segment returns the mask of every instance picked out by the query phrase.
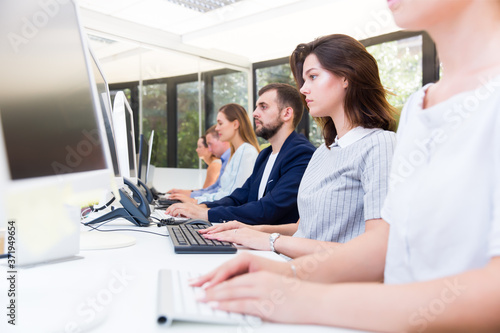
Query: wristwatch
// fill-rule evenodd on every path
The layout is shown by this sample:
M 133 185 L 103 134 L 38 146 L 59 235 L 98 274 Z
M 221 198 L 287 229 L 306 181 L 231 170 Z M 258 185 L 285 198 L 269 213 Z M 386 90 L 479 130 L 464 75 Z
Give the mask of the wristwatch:
M 270 246 L 270 250 L 278 254 L 280 253 L 276 251 L 274 245 L 275 241 L 282 235 L 279 233 L 272 233 L 269 238 Z

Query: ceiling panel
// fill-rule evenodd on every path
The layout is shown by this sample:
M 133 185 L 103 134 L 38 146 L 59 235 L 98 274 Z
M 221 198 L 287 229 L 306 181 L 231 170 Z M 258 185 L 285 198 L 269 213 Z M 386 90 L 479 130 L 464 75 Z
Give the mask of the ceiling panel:
M 250 68 L 251 63 L 288 56 L 298 43 L 308 42 L 319 36 L 334 33 L 343 33 L 362 39 L 398 30 L 394 23 L 384 0 L 243 0 L 231 5 L 205 13 L 191 10 L 164 0 L 80 0 L 83 23 L 90 33 L 111 40 L 116 39 L 119 43 L 99 43 L 95 40 L 91 42 L 98 57 L 105 60 L 104 70 L 110 72 L 110 81 L 115 82 L 124 76 L 123 72 L 117 75 L 118 65 L 112 63 L 114 59 L 122 64 L 126 62 L 139 63 L 138 57 L 142 57 L 141 63 L 169 58 L 178 50 L 176 57 L 185 61 L 166 62 L 175 64 L 175 69 L 163 69 L 159 72 L 177 73 L 187 73 L 197 67 L 198 59 L 208 59 L 212 62 L 221 60 L 220 68 L 233 66 L 246 70 Z M 146 66 L 153 67 L 157 65 L 152 63 Z

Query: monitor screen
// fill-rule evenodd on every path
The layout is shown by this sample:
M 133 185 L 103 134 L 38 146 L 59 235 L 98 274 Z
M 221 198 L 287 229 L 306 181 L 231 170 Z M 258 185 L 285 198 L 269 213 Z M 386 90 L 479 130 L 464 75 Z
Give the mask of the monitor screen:
M 111 111 L 111 103 L 108 83 L 101 67 L 92 49 L 89 49 L 91 57 L 91 61 L 99 99 L 106 132 L 107 139 L 110 151 L 113 170 L 116 177 L 120 177 L 120 173 L 115 143 L 115 136 L 112 122 Z
M 93 79 L 88 68 L 88 56 L 73 3 L 61 5 L 57 14 L 48 20 L 43 28 L 37 28 L 30 20 L 38 12 L 44 10 L 37 1 L 10 1 L 2 3 L 0 11 L 0 30 L 5 38 L 0 38 L 0 114 L 9 175 L 12 180 L 17 180 L 106 169 L 109 156 L 105 150 L 99 126 L 100 117 L 93 88 Z
M 148 154 L 147 167 L 146 176 L 147 182 L 144 182 L 150 187 L 152 187 L 153 180 L 152 167 L 151 169 L 152 158 L 154 138 L 154 130 L 152 130 L 148 146 Z
M 137 169 L 135 139 L 133 118 L 133 114 L 129 104 L 125 95 L 122 91 L 118 91 L 115 96 L 113 106 L 113 123 L 115 131 L 115 135 L 118 160 L 122 177 L 129 178 L 133 178 L 137 177 Z
M 138 166 L 138 177 L 145 185 L 147 182 L 147 178 L 148 156 L 148 144 L 144 136 L 144 134 L 141 134 L 139 138 L 139 145 Z

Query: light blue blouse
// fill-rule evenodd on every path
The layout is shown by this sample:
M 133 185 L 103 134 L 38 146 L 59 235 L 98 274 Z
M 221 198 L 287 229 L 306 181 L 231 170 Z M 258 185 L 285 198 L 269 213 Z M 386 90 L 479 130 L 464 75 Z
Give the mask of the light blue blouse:
M 235 152 L 229 161 L 220 180 L 220 189 L 214 193 L 206 193 L 196 198 L 198 203 L 218 200 L 232 193 L 237 188 L 241 187 L 252 173 L 255 162 L 258 155 L 257 149 L 249 143 L 243 143 Z

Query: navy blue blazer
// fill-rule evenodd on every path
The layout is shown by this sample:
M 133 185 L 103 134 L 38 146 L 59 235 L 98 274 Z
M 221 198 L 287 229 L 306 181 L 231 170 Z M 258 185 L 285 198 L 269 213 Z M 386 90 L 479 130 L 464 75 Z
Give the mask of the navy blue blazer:
M 299 218 L 297 203 L 297 197 L 299 185 L 310 159 L 316 148 L 302 135 L 294 131 L 288 137 L 281 148 L 279 154 L 271 171 L 263 197 L 257 200 L 261 180 L 268 158 L 272 152 L 272 147 L 270 146 L 261 151 L 257 158 L 252 174 L 246 181 L 243 186 L 235 190 L 228 196 L 216 201 L 203 203 L 210 208 L 208 212 L 208 220 L 214 222 L 236 220 L 252 225 L 263 224 L 284 224 L 297 222 Z

